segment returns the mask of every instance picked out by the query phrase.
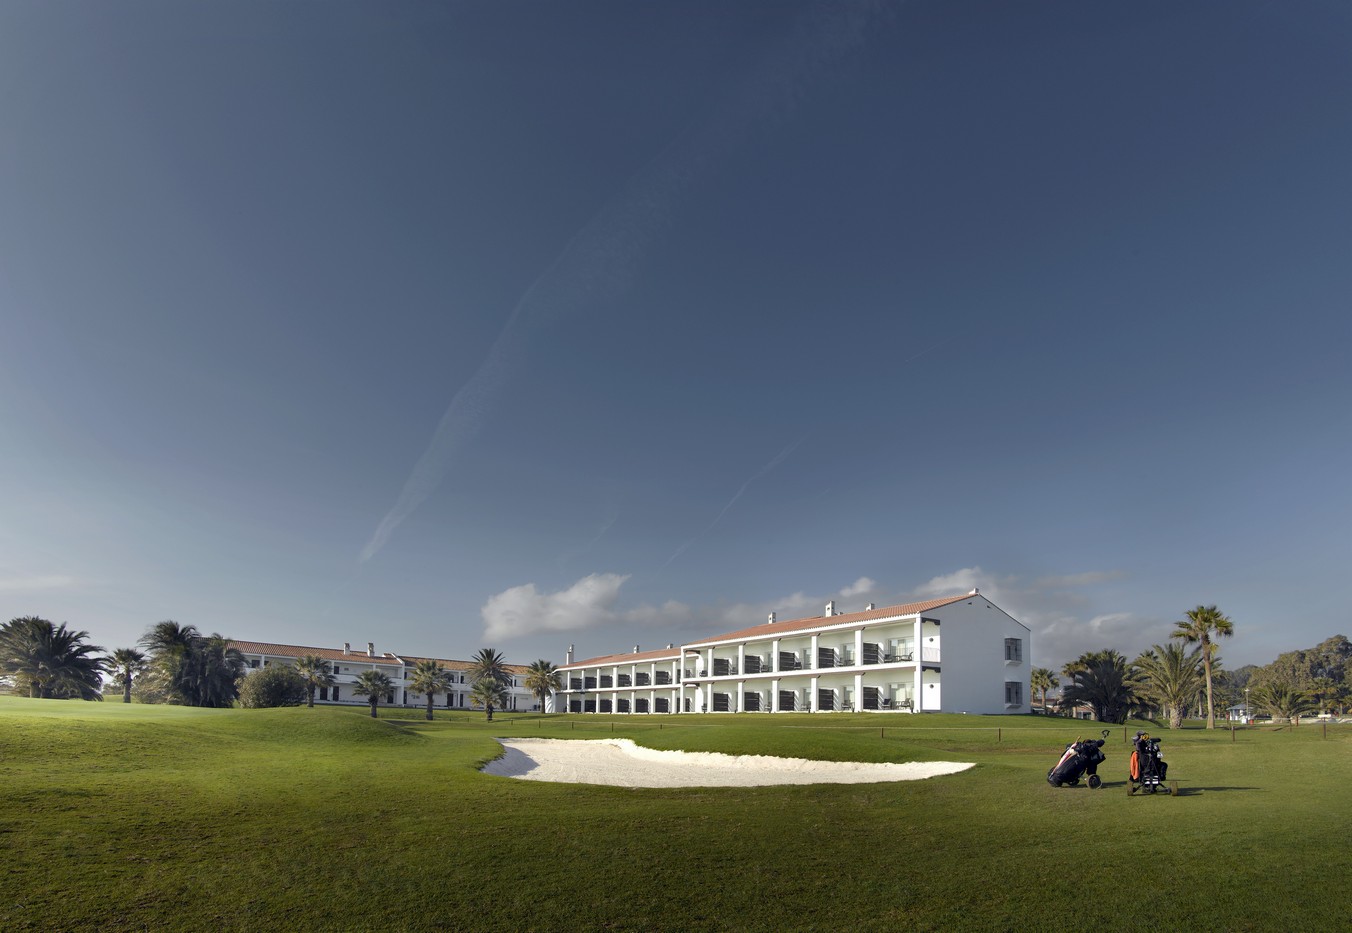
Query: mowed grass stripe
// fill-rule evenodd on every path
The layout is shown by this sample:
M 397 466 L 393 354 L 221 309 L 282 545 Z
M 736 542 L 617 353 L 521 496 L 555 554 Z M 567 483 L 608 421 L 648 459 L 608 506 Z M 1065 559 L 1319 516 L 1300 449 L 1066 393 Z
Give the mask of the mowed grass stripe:
M 429 724 L 414 710 L 378 720 L 346 709 L 208 710 L 2 698 L 0 702 L 0 930 L 556 930 L 1061 929 L 1095 922 L 1126 930 L 1150 927 L 1251 930 L 1352 927 L 1341 885 L 1349 869 L 1345 799 L 1352 732 L 1305 725 L 1293 731 L 1161 731 L 1171 771 L 1186 792 L 1180 797 L 1127 797 L 1121 726 L 1110 730 L 1103 790 L 1050 788 L 1044 778 L 1066 741 L 1098 733 L 1093 724 L 1054 719 L 865 715 L 677 717 L 668 720 L 502 717 L 442 712 Z M 496 736 L 629 737 L 650 747 L 854 761 L 966 760 L 978 766 L 957 776 L 895 784 L 667 790 L 553 785 L 488 777 L 476 768 L 499 753 Z

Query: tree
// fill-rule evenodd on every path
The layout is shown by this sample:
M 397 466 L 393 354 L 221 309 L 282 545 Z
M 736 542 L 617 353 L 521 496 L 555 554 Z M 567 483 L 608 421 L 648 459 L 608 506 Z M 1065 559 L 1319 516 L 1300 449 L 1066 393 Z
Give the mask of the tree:
M 1031 671 L 1030 680 L 1031 688 L 1040 692 L 1041 704 L 1044 715 L 1047 710 L 1047 703 L 1046 699 L 1047 691 L 1057 686 L 1059 682 L 1054 671 L 1047 668 L 1035 668 Z
M 328 688 L 336 685 L 336 678 L 332 672 L 329 662 L 315 655 L 305 655 L 298 659 L 295 668 L 305 682 L 307 695 L 307 707 L 313 708 L 317 689 L 321 687 Z
M 135 648 L 119 648 L 114 651 L 105 665 L 112 675 L 111 681 L 114 685 L 123 687 L 123 703 L 131 703 L 134 679 L 145 671 L 148 665 L 146 655 Z
M 448 693 L 451 689 L 452 684 L 449 673 L 432 659 L 423 659 L 415 665 L 409 683 L 410 689 L 426 696 L 426 720 L 433 721 L 433 708 L 435 695 L 439 693 Z
M 245 708 L 271 708 L 289 706 L 298 706 L 305 702 L 307 693 L 307 682 L 300 672 L 289 664 L 275 663 L 244 676 L 239 686 L 238 695 L 240 705 Z
M 371 670 L 364 671 L 357 676 L 354 691 L 355 695 L 368 697 L 372 718 L 377 718 L 377 707 L 380 697 L 392 695 L 394 686 L 390 678 L 383 672 Z
M 1166 645 L 1155 645 L 1137 658 L 1132 666 L 1140 676 L 1139 695 L 1159 707 L 1164 712 L 1170 729 L 1181 728 L 1186 712 L 1202 684 L 1202 672 L 1200 664 L 1200 647 L 1188 652 L 1180 645 L 1171 642 Z
M 1207 703 L 1207 729 L 1215 729 L 1212 681 L 1212 665 L 1216 650 L 1214 639 L 1218 637 L 1230 637 L 1233 633 L 1233 623 L 1213 605 L 1209 606 L 1200 605 L 1186 613 L 1186 619 L 1176 622 L 1173 637 L 1190 644 L 1195 643 L 1201 647 L 1201 655 L 1204 668 Z
M 88 644 L 89 632 L 69 629 L 66 623 L 57 626 L 47 620 L 32 616 L 16 618 L 0 627 L 0 671 L 10 679 L 16 692 L 24 692 L 33 698 L 103 700 L 101 674 L 104 669 L 103 659 L 96 656 L 105 650 L 100 646 Z
M 1309 696 L 1289 681 L 1274 677 L 1261 682 L 1251 691 L 1251 700 L 1256 707 L 1264 710 L 1275 718 L 1295 719 L 1301 715 L 1313 711 L 1314 705 Z
M 167 620 L 151 626 L 139 642 L 148 649 L 156 670 L 153 685 L 169 702 L 192 706 L 222 708 L 231 706 L 238 695 L 238 682 L 245 670 L 243 655 L 218 633 L 204 637 L 196 627 Z
M 1082 704 L 1090 706 L 1097 720 L 1122 724 L 1137 705 L 1136 681 L 1123 656 L 1114 650 L 1086 653 L 1072 665 L 1071 681 L 1062 691 L 1061 704 L 1063 708 Z
M 551 693 L 561 690 L 563 686 L 562 676 L 553 663 L 544 659 L 538 659 L 529 666 L 524 681 L 524 685 L 539 701 L 540 711 L 544 713 L 547 700 Z
M 503 708 L 508 704 L 507 688 L 503 682 L 488 677 L 475 682 L 472 687 L 470 693 L 471 702 L 476 705 L 482 705 L 486 711 L 486 719 L 492 722 L 494 707 Z
M 479 650 L 472 661 L 468 672 L 472 684 L 487 679 L 492 679 L 502 683 L 510 681 L 510 675 L 507 669 L 504 656 L 494 649 L 485 648 Z

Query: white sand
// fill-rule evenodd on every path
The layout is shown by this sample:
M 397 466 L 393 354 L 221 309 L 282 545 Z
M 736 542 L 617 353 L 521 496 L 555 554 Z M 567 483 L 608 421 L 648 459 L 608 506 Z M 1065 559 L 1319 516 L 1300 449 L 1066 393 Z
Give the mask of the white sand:
M 870 783 L 915 780 L 967 770 L 973 763 L 943 762 L 873 763 L 812 761 L 804 759 L 655 750 L 642 747 L 627 739 L 587 740 L 531 739 L 499 739 L 505 750 L 505 755 L 482 768 L 485 773 L 529 780 L 635 787 L 696 787 L 839 783 Z

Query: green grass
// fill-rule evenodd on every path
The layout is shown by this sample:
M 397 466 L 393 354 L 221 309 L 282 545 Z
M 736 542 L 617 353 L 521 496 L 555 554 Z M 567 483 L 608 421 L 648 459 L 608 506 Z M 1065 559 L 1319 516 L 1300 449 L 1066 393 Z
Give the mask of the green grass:
M 664 930 L 1161 929 L 1280 930 L 1352 928 L 1345 883 L 1352 868 L 1347 799 L 1352 728 L 1307 725 L 1294 729 L 1159 732 L 1182 796 L 1130 797 L 1125 792 L 1122 727 L 1111 732 L 1102 790 L 1049 787 L 1044 778 L 1066 741 L 1095 733 L 1090 724 L 1035 718 L 870 716 L 500 717 L 490 726 L 477 714 L 440 713 L 433 724 L 409 710 L 375 721 L 354 709 L 226 711 L 0 698 L 0 930 Z M 976 761 L 969 772 L 921 782 L 738 789 L 641 790 L 544 784 L 484 776 L 476 767 L 499 753 L 493 735 L 596 738 L 614 734 L 655 747 L 870 761 L 941 759 Z

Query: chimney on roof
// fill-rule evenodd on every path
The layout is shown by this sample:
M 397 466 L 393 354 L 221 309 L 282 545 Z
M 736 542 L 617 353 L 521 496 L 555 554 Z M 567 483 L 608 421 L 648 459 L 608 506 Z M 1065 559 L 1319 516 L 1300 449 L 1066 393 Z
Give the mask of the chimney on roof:
M 777 615 L 775 611 L 771 611 L 768 616 L 767 624 L 774 624 L 777 620 Z
M 669 643 L 666 645 L 666 649 L 671 649 L 675 648 L 673 643 Z
M 637 643 L 634 647 L 633 652 L 634 654 L 640 653 L 640 647 Z
M 350 642 L 344 642 L 343 647 L 343 655 L 351 655 L 351 647 Z
M 872 611 L 876 608 L 875 603 L 871 602 L 867 604 L 865 611 Z
M 833 600 L 827 602 L 825 606 L 824 617 L 830 617 L 835 615 L 835 604 Z
M 979 589 L 975 587 L 967 594 L 972 596 L 979 595 Z
M 573 663 L 574 659 L 575 645 L 570 644 L 566 652 L 565 664 L 570 665 Z
M 367 653 L 368 657 L 375 657 L 374 642 L 367 642 Z

